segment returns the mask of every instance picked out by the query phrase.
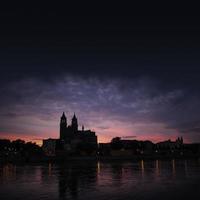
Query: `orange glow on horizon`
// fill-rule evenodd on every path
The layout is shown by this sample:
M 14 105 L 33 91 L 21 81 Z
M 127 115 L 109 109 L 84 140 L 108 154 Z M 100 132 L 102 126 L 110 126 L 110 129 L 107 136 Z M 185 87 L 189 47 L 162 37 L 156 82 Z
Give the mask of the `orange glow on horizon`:
M 35 138 L 34 140 L 34 136 L 32 137 L 33 136 L 28 136 L 17 134 L 18 135 L 14 134 L 10 134 L 10 133 L 8 134 L 4 133 L 0 133 L 0 139 L 8 139 L 12 141 L 20 139 L 20 140 L 24 140 L 26 142 L 31 142 L 35 143 L 40 146 L 42 145 L 42 138 Z
M 38 137 L 31 135 L 14 134 L 8 133 L 0 133 L 0 139 L 8 139 L 12 141 L 15 140 L 20 139 L 25 141 L 26 142 L 31 142 L 35 143 L 40 146 L 42 146 L 42 141 L 43 139 L 52 138 L 59 138 L 58 135 L 59 134 L 54 134 L 52 133 L 48 135 L 50 136 L 42 137 L 40 136 Z M 162 134 L 147 135 L 147 134 L 145 135 L 137 136 L 133 139 L 130 140 L 149 140 L 155 143 L 167 140 L 169 140 L 175 141 L 178 137 L 182 136 L 176 135 L 166 136 Z M 115 135 L 114 130 L 112 130 L 112 134 L 110 133 L 111 134 L 102 133 L 101 135 L 97 133 L 96 134 L 98 138 L 98 143 L 108 143 L 115 137 L 120 137 L 123 139 L 124 139 L 122 133 L 121 135 L 118 133 L 123 132 L 125 132 L 121 130 L 117 130 Z M 187 138 L 183 138 L 184 140 L 184 142 L 190 143 L 191 141 Z M 55 135 L 56 137 L 51 137 Z M 43 134 L 46 135 L 48 134 Z

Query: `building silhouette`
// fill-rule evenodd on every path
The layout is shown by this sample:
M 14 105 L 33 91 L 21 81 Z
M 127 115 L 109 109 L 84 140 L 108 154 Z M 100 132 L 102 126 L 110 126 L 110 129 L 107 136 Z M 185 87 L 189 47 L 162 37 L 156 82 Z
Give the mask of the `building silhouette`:
M 87 147 L 96 148 L 97 148 L 97 137 L 93 131 L 89 130 L 84 130 L 84 126 L 83 125 L 81 130 L 78 129 L 78 120 L 75 114 L 75 112 L 71 120 L 71 124 L 69 126 L 67 123 L 67 116 L 66 118 L 64 111 L 63 113 L 60 120 L 60 139 L 61 141 L 64 145 L 65 150 L 69 150 L 73 151 L 79 149 L 86 149 Z
M 94 154 L 97 149 L 97 138 L 96 133 L 90 130 L 84 130 L 84 126 L 82 124 L 82 129 L 80 130 L 78 129 L 79 125 L 78 124 L 78 120 L 75 114 L 75 112 L 71 120 L 71 124 L 69 125 L 68 126 L 67 118 L 64 112 L 63 113 L 60 119 L 60 134 L 59 139 L 54 139 L 48 138 L 50 139 L 43 140 L 43 148 L 46 154 L 49 155 L 55 155 L 57 152 L 71 154 Z

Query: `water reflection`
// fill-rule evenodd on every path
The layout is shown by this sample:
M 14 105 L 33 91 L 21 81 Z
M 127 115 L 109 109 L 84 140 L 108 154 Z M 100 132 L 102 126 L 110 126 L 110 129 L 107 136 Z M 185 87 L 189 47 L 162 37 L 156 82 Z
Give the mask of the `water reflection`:
M 2 180 L 4 180 L 15 179 L 16 177 L 16 166 L 11 164 L 6 164 L 8 165 L 5 165 L 2 167 L 1 174 L 0 174 L 2 178 Z
M 173 158 L 172 163 L 172 175 L 175 176 L 176 174 L 175 160 Z
M 49 163 L 48 166 L 48 173 L 50 177 L 52 174 L 52 163 Z
M 199 187 L 200 177 L 200 165 L 199 161 L 177 160 L 162 161 L 158 160 L 152 161 L 146 161 L 142 160 L 137 162 L 80 162 L 60 164 L 53 164 L 51 163 L 39 165 L 24 165 L 18 166 L 9 164 L 0 166 L 0 193 L 1 199 L 61 199 L 93 199 L 91 198 L 102 199 L 114 198 L 117 199 L 131 199 L 135 198 L 144 199 L 153 199 L 158 198 L 167 199 L 173 197 L 173 195 L 184 198 L 200 196 L 200 192 L 194 188 Z
M 101 171 L 101 165 L 99 160 L 97 163 L 97 169 L 98 175 Z
M 62 200 L 63 199 L 67 197 L 71 197 L 76 198 L 78 194 L 80 188 L 89 190 L 93 185 L 96 185 L 97 179 L 98 163 L 94 162 L 93 162 L 88 165 L 89 164 L 83 164 L 77 163 L 73 165 L 62 165 L 59 169 L 58 175 L 59 183 L 59 196 Z
M 185 174 L 186 178 L 188 177 L 188 171 L 187 160 L 184 161 Z
M 142 179 L 144 176 L 144 162 L 145 161 L 141 160 L 141 167 Z
M 157 180 L 159 180 L 160 174 L 160 165 L 159 160 L 156 160 L 155 163 L 155 176 Z

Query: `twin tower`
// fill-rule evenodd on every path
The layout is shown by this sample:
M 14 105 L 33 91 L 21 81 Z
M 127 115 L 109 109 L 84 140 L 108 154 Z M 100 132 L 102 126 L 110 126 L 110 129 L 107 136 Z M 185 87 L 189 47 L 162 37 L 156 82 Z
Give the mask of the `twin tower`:
M 64 112 L 63 113 L 61 117 L 60 124 L 60 139 L 62 140 L 66 140 L 68 136 L 69 137 L 70 137 L 74 136 L 71 134 L 74 134 L 78 132 L 78 121 L 76 116 L 74 112 L 74 115 L 71 121 L 71 125 L 68 126 L 67 123 L 67 119 Z
M 72 149 L 79 145 L 79 146 L 83 144 L 87 146 L 93 146 L 95 149 L 97 146 L 97 137 L 93 131 L 89 130 L 84 130 L 84 128 L 82 125 L 82 130 L 78 130 L 78 120 L 75 114 L 73 116 L 71 121 L 71 125 L 68 125 L 67 123 L 67 119 L 64 112 L 63 113 L 60 119 L 60 140 L 61 140 L 63 144 L 65 144 Z

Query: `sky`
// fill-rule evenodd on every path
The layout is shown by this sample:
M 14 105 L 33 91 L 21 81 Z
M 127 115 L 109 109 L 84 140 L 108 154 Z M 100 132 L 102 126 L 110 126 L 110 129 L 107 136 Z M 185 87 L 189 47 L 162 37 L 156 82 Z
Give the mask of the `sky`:
M 0 57 L 0 138 L 15 139 L 19 138 L 41 144 L 42 139 L 59 137 L 59 124 L 61 115 L 64 111 L 69 125 L 74 112 L 78 118 L 79 128 L 84 125 L 85 129 L 90 129 L 96 132 L 99 142 L 108 142 L 114 137 L 118 136 L 124 138 L 143 140 L 161 141 L 169 139 L 174 140 L 181 135 L 185 142 L 200 142 L 200 64 L 200 27 L 195 17 L 173 16 L 66 16 L 64 12 L 52 10 L 45 11 L 38 8 L 32 8 L 28 10 L 21 8 L 1 11 Z

